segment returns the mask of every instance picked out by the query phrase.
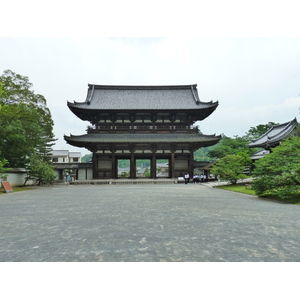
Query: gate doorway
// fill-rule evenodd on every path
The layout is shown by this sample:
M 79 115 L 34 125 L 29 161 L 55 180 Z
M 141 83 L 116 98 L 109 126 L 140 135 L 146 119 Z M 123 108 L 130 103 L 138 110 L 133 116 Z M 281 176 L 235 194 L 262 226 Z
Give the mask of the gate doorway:
M 130 176 L 130 159 L 117 159 L 117 172 L 118 178 L 129 178 Z
M 147 178 L 171 178 L 171 173 L 170 158 L 165 156 L 157 158 L 149 157 L 137 157 L 119 156 L 115 158 L 114 171 L 115 169 L 116 178 L 125 179 L 131 179 L 140 178 L 138 179 Z
M 136 177 L 139 178 L 150 178 L 151 176 L 151 160 L 149 159 L 136 159 L 135 165 L 136 169 Z
M 168 178 L 170 177 L 169 172 L 169 159 L 157 159 L 156 164 L 156 177 L 159 178 Z

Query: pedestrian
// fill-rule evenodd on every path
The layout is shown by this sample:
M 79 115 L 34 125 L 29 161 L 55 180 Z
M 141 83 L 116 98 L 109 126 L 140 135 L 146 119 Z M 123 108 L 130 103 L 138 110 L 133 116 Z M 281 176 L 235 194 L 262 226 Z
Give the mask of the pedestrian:
M 205 181 L 204 180 L 204 175 L 202 173 L 200 176 L 201 182 Z
M 66 174 L 66 179 L 65 177 L 66 183 L 66 185 L 68 185 L 70 181 L 70 176 L 68 172 Z
M 193 178 L 193 182 L 194 184 L 199 183 L 199 175 L 197 174 L 195 174 Z
M 188 184 L 189 182 L 189 178 L 190 178 L 188 173 L 186 173 L 184 177 L 185 179 L 185 184 Z

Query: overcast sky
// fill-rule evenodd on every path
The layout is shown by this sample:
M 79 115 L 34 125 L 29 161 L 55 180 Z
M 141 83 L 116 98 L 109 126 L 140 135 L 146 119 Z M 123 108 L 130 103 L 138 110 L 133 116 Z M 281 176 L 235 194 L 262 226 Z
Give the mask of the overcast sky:
M 38 37 L 18 37 L 17 31 L 12 31 L 12 38 L 8 35 L 0 37 L 0 72 L 9 69 L 19 74 L 27 76 L 32 83 L 34 91 L 45 96 L 55 124 L 54 129 L 57 140 L 55 149 L 65 149 L 87 153 L 86 149 L 71 147 L 64 142 L 63 135 L 76 135 L 85 134 L 87 123 L 75 117 L 67 107 L 67 101 L 86 101 L 87 83 L 114 85 L 168 85 L 197 84 L 201 101 L 219 100 L 219 106 L 213 114 L 199 124 L 203 134 L 224 134 L 230 137 L 244 135 L 251 127 L 270 122 L 280 123 L 289 121 L 296 117 L 300 120 L 299 110 L 300 104 L 300 37 L 216 37 L 214 32 L 211 37 L 204 36 L 194 37 L 190 35 L 184 39 L 183 35 L 166 38 L 138 37 L 77 37 L 73 30 L 69 37 Z M 43 36 L 34 32 L 24 36 Z

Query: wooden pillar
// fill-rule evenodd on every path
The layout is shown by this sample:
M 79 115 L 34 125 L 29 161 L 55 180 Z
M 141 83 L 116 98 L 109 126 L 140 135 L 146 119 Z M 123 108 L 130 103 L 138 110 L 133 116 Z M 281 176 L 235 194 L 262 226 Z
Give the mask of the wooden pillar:
M 118 176 L 116 175 L 118 175 L 116 169 L 116 164 L 115 151 L 116 150 L 112 149 L 112 177 L 113 179 L 117 179 Z
M 128 176 L 132 179 L 136 178 L 136 168 L 135 163 L 134 148 L 131 148 L 130 151 L 131 151 L 130 162 L 130 176 Z
M 151 167 L 151 173 L 150 177 L 154 179 L 158 178 L 156 176 L 156 153 L 154 152 L 152 152 Z
M 96 151 L 94 151 L 93 154 L 92 158 L 93 166 L 93 179 L 97 179 L 98 177 L 98 164 L 96 156 Z
M 171 178 L 175 178 L 175 150 L 172 149 L 171 152 L 171 156 L 169 166 L 170 170 L 169 168 L 169 173 Z
M 193 150 L 194 150 L 191 146 L 189 156 L 189 170 L 190 178 L 195 174 L 193 174 L 194 172 L 194 165 L 193 154 Z

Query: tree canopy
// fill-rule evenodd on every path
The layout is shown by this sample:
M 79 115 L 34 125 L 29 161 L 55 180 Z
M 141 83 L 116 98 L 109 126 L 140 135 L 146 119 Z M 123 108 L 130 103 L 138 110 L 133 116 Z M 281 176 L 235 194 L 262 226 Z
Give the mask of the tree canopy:
M 54 124 L 44 96 L 35 93 L 32 89 L 32 83 L 30 83 L 28 77 L 17 74 L 8 69 L 0 77 L 0 153 L 2 160 L 6 159 L 9 167 L 25 167 L 34 153 L 38 153 L 42 159 L 48 160 L 48 156 L 55 139 L 54 140 L 53 128 Z
M 269 194 L 283 199 L 287 199 L 300 192 L 300 137 L 292 137 L 280 143 L 280 145 L 273 149 L 271 153 L 260 159 L 255 163 L 255 167 L 253 174 L 256 178 L 253 182 L 253 188 L 259 196 L 260 195 Z
M 247 154 L 242 153 L 238 153 L 240 154 L 231 155 L 227 155 L 217 161 L 217 163 L 212 167 L 211 171 L 214 175 L 219 176 L 224 180 L 228 180 L 231 184 L 236 184 L 238 180 L 238 179 L 242 179 L 247 177 L 244 173 L 245 167 L 251 163 L 250 159 Z
M 278 123 L 270 122 L 266 123 L 268 124 L 260 124 L 254 127 L 252 127 L 244 134 L 246 135 L 242 137 L 250 142 L 255 139 L 256 139 L 267 132 L 267 131 L 275 125 L 278 125 Z
M 42 159 L 48 160 L 48 156 L 55 139 L 54 140 L 53 128 L 54 124 L 44 96 L 35 93 L 32 89 L 32 84 L 27 77 L 15 73 L 10 70 L 5 70 L 0 77 L 0 151 L 1 159 L 6 160 L 9 167 L 25 167 L 34 153 L 38 153 Z
M 239 137 L 237 136 L 233 138 L 223 136 L 222 140 L 213 148 L 209 150 L 208 154 L 211 159 L 219 159 L 224 157 L 227 155 L 235 155 L 239 153 L 244 153 L 248 155 L 249 156 L 255 152 L 255 150 L 251 149 L 247 146 L 248 142 L 248 140 L 243 137 Z

